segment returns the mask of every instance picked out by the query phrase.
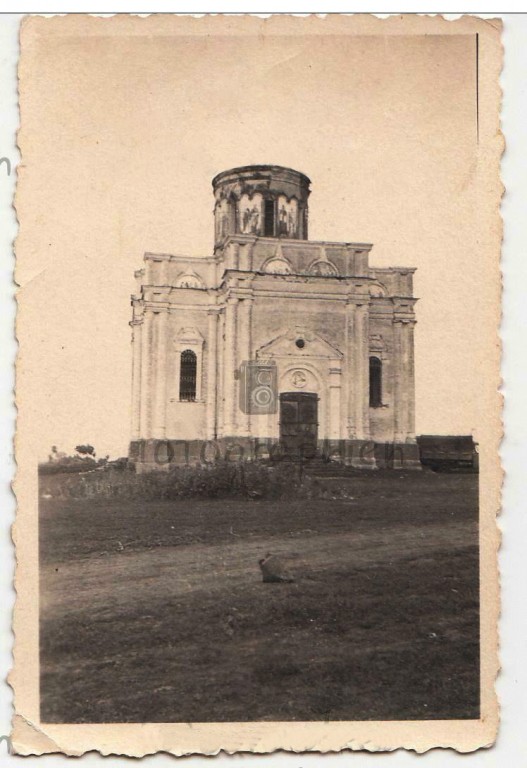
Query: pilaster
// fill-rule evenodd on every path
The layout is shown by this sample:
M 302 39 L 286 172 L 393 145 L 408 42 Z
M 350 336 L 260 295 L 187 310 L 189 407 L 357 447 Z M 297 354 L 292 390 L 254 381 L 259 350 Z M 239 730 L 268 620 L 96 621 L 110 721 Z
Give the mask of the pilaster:
M 132 440 L 137 440 L 141 437 L 140 432 L 141 392 L 141 342 L 142 322 L 138 319 L 134 319 L 130 324 L 132 328 Z
M 393 383 L 394 401 L 394 442 L 401 442 L 405 439 L 404 434 L 405 430 L 404 425 L 405 420 L 403 394 L 405 384 L 404 379 L 404 370 L 402 360 L 402 350 L 403 346 L 402 335 L 402 322 L 398 319 L 394 317 L 393 326 L 393 359 L 394 379 Z
M 253 300 L 252 296 L 246 296 L 238 302 L 238 329 L 239 327 L 237 350 L 238 348 L 239 356 L 236 362 L 236 369 L 239 370 L 242 362 L 251 360 L 252 352 L 252 316 Z M 237 401 L 235 407 L 240 419 L 240 433 L 244 435 L 251 435 L 251 414 L 243 414 L 238 408 Z
M 224 405 L 225 409 L 224 428 L 225 434 L 232 435 L 236 434 L 237 422 L 237 391 L 235 375 L 237 363 L 236 347 L 237 345 L 237 329 L 238 297 L 229 297 L 226 304 L 225 327 L 225 337 L 224 362 L 225 366 L 224 379 Z
M 151 348 L 152 322 L 152 312 L 145 308 L 144 311 L 141 332 L 141 357 L 140 380 L 140 434 L 142 439 L 147 439 L 151 437 Z
M 414 359 L 414 333 L 415 319 L 408 313 L 394 314 L 393 326 L 394 332 L 394 440 L 403 442 L 415 440 L 415 382 Z
M 415 370 L 414 347 L 414 335 L 415 321 L 410 321 L 403 325 L 404 344 L 406 348 L 405 354 L 406 366 L 407 406 L 407 439 L 415 440 Z
M 217 371 L 217 375 L 218 391 L 216 401 L 217 414 L 216 419 L 216 426 L 218 438 L 225 434 L 225 321 L 226 311 L 224 308 L 219 311 L 218 320 L 218 337 L 217 354 L 218 358 Z
M 254 244 L 256 241 L 256 237 L 252 240 L 247 242 L 240 243 L 238 253 L 238 268 L 242 271 L 248 272 L 252 270 L 252 259 Z
M 369 303 L 363 303 L 357 306 L 355 327 L 356 333 L 356 343 L 355 341 L 357 368 L 358 396 L 355 403 L 356 407 L 356 437 L 359 439 L 369 439 L 369 342 Z
M 346 351 L 345 360 L 347 397 L 348 405 L 347 411 L 348 437 L 361 440 L 369 438 L 369 347 L 368 343 L 369 335 L 369 296 L 363 293 L 349 297 L 346 306 Z
M 167 384 L 166 379 L 167 335 L 168 310 L 162 310 L 153 313 L 153 317 L 155 325 L 155 350 L 152 361 L 153 371 L 154 405 L 154 414 L 152 432 L 151 436 L 155 438 L 162 439 L 166 438 L 166 388 Z
M 342 417 L 345 427 L 344 438 L 351 438 L 355 433 L 355 406 L 356 388 L 353 375 L 355 355 L 354 344 L 354 326 L 355 304 L 351 301 L 346 302 L 345 327 L 345 337 L 344 344 L 345 348 L 344 357 L 344 386 L 342 394 Z
M 328 438 L 334 440 L 340 440 L 343 436 L 341 426 L 341 391 L 341 381 L 342 377 L 340 367 L 332 367 L 329 371 L 329 386 L 328 421 L 329 427 Z
M 207 362 L 207 439 L 212 440 L 216 439 L 217 433 L 217 400 L 218 396 L 217 375 L 217 349 L 218 309 L 209 309 L 208 314 Z

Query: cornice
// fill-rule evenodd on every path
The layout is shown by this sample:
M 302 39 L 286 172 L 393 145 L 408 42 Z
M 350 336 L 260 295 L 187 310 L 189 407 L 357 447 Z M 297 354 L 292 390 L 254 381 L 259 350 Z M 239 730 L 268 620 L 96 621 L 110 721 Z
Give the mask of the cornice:
M 172 262 L 213 263 L 217 260 L 213 256 L 205 257 L 201 257 L 179 254 L 145 252 L 143 257 L 144 261 L 152 261 L 157 262 L 168 261 Z

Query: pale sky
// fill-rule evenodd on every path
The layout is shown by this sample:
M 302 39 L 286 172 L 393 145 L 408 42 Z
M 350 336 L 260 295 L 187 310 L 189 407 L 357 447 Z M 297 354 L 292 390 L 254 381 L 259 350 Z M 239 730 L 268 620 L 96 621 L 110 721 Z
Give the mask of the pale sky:
M 485 236 L 485 218 L 478 204 L 475 37 L 471 36 L 241 36 L 230 37 L 155 35 L 105 35 L 105 20 L 100 19 L 94 35 L 79 38 L 71 21 L 71 34 L 27 35 L 22 70 L 33 78 L 22 91 L 22 193 L 27 188 L 18 255 L 18 277 L 31 310 L 19 323 L 34 343 L 21 348 L 19 377 L 33 376 L 30 412 L 39 456 L 46 456 L 52 443 L 69 452 L 78 443 L 91 442 L 100 454 L 125 455 L 130 437 L 130 296 L 145 250 L 211 256 L 213 244 L 212 176 L 233 166 L 268 163 L 291 166 L 311 178 L 310 239 L 373 242 L 372 266 L 416 266 L 416 416 L 418 433 L 471 433 L 482 419 L 478 371 L 489 341 L 484 309 L 494 296 L 488 289 L 488 267 L 480 268 L 478 239 Z

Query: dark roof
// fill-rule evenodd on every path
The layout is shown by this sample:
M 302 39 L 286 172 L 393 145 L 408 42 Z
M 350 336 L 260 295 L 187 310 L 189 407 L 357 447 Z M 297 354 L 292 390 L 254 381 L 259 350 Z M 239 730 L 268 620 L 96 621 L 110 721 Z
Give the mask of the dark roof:
M 278 165 L 248 165 L 225 170 L 217 174 L 212 180 L 212 185 L 214 186 L 225 176 L 233 174 L 240 174 L 248 172 L 253 173 L 256 175 L 262 173 L 277 173 L 284 172 L 293 174 L 300 177 L 304 184 L 310 185 L 311 181 L 308 176 L 303 173 L 292 168 Z

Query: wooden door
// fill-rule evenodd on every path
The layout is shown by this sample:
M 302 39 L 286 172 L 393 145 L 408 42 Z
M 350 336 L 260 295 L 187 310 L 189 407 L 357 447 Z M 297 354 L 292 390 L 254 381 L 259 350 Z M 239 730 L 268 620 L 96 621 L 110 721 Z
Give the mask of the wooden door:
M 318 396 L 314 393 L 289 392 L 280 394 L 280 437 L 283 453 L 292 458 L 311 458 L 316 455 L 318 431 Z

